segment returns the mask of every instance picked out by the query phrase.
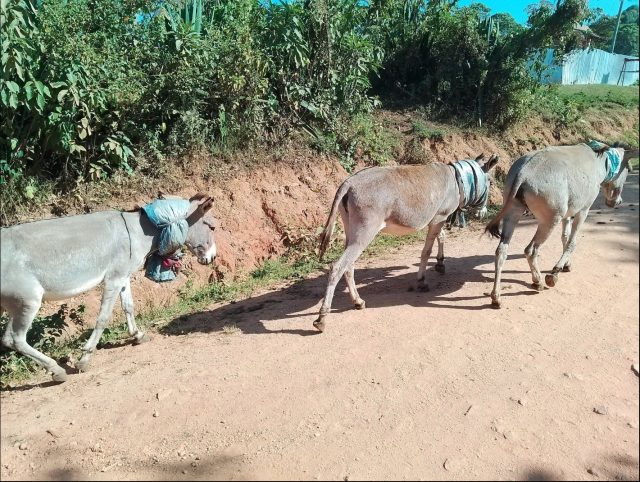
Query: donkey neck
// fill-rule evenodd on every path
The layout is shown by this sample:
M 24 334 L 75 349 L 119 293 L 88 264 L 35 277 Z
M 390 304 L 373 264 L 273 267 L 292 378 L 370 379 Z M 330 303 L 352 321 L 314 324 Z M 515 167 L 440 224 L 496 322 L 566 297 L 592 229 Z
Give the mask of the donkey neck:
M 605 148 L 597 149 L 594 147 L 599 143 L 591 144 L 596 141 L 592 141 L 587 146 L 593 156 L 595 171 L 590 171 L 596 175 L 601 184 L 609 182 L 617 177 L 622 167 L 624 154 L 621 156 L 618 150 L 614 147 L 610 147 L 607 149 L 605 144 L 600 144 Z
M 457 209 L 460 209 L 464 207 L 464 203 L 465 197 L 464 188 L 459 181 L 457 173 L 455 168 L 452 163 L 447 165 L 449 172 L 450 176 L 448 178 L 452 183 L 453 189 L 456 193 L 458 201 Z
M 135 258 L 143 260 L 151 253 L 158 249 L 160 229 L 155 226 L 144 214 L 141 210 L 130 213 L 120 213 L 127 229 L 131 244 L 131 256 Z
M 460 197 L 460 208 L 463 209 L 469 207 L 477 207 L 486 204 L 488 193 L 488 188 L 486 180 L 486 175 L 474 161 L 470 160 L 460 160 L 450 164 L 458 189 Z
M 605 175 L 602 182 L 603 183 L 609 182 L 616 178 L 620 171 L 622 167 L 624 153 L 621 157 L 619 152 L 614 148 L 610 148 L 610 149 L 602 153 L 600 157 L 604 158 L 604 173 Z

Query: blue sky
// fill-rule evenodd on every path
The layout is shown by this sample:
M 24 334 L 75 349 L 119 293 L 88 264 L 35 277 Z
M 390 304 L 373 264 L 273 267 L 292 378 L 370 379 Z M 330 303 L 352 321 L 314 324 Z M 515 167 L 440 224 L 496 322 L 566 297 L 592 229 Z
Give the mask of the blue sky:
M 463 7 L 476 2 L 482 3 L 492 9 L 492 13 L 507 12 L 511 14 L 519 23 L 526 23 L 527 18 L 526 9 L 528 5 L 538 3 L 536 0 L 460 0 L 458 4 Z M 620 3 L 619 0 L 589 0 L 589 8 L 602 8 L 607 15 L 617 15 Z M 637 5 L 639 0 L 623 0 L 623 10 L 633 5 Z M 552 2 L 555 4 L 555 0 Z

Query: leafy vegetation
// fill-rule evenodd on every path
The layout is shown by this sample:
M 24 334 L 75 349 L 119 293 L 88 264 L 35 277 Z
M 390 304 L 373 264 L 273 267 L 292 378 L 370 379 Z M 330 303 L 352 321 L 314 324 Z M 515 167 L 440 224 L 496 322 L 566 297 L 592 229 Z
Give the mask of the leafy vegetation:
M 639 56 L 638 42 L 639 44 L 639 18 L 637 5 L 632 5 L 624 10 L 621 14 L 620 23 L 617 35 L 614 53 L 635 56 Z M 617 22 L 617 16 L 612 16 L 606 15 L 601 9 L 597 9 L 593 12 L 595 18 L 589 26 L 593 33 L 598 37 L 593 38 L 592 46 L 610 52 L 612 44 Z
M 34 202 L 51 191 L 69 191 L 86 182 L 101 182 L 117 172 L 154 176 L 166 171 L 166 160 L 197 148 L 215 152 L 238 149 L 252 143 L 281 144 L 294 130 L 308 133 L 310 142 L 319 149 L 337 154 L 348 169 L 354 164 L 354 153 L 361 152 L 374 164 L 391 158 L 393 139 L 377 140 L 381 131 L 367 116 L 379 103 L 376 97 L 409 99 L 441 116 L 452 116 L 502 126 L 521 118 L 528 111 L 536 84 L 527 73 L 526 59 L 550 45 L 562 50 L 573 45 L 572 25 L 587 15 L 584 0 L 562 0 L 555 10 L 545 2 L 531 8 L 528 27 L 519 26 L 508 14 L 492 14 L 480 4 L 460 8 L 454 0 L 398 0 L 359 2 L 348 0 L 294 0 L 290 1 L 230 0 L 8 0 L 2 2 L 2 82 L 0 86 L 0 181 L 2 185 L 0 223 L 8 224 L 18 204 Z
M 17 0 L 2 3 L 2 56 L 0 170 L 3 200 L 2 223 L 7 223 L 15 198 L 33 199 L 43 180 L 53 180 L 60 189 L 70 189 L 82 182 L 100 182 L 116 171 L 130 172 L 143 168 L 143 174 L 152 175 L 162 169 L 160 164 L 167 155 L 177 155 L 189 148 L 230 149 L 251 141 L 278 142 L 294 127 L 336 135 L 352 116 L 372 111 L 376 101 L 369 93 L 369 78 L 380 66 L 381 51 L 362 27 L 367 10 L 347 0 L 272 3 L 255 0 L 171 0 L 158 3 L 152 0 L 123 1 L 117 0 Z
M 39 317 L 34 320 L 27 335 L 27 343 L 36 349 L 55 358 L 60 358 L 66 355 L 69 347 L 59 342 L 61 337 L 70 335 L 70 323 L 79 329 L 84 327 L 83 313 L 85 308 L 81 305 L 78 309 L 69 309 L 66 304 L 62 304 L 58 311 L 52 315 Z M 3 346 L 0 352 L 0 375 L 1 385 L 5 387 L 7 379 L 24 379 L 34 372 L 38 367 L 32 360 Z M 0 332 L 4 332 L 9 321 L 6 314 L 1 314 L 0 319 Z
M 547 120 L 556 124 L 556 128 L 565 128 L 578 125 L 587 115 L 589 111 L 603 115 L 621 108 L 637 110 L 640 104 L 638 87 L 632 86 L 624 87 L 620 86 L 598 85 L 575 85 L 555 86 L 551 85 L 540 90 L 536 97 L 535 110 Z M 624 140 L 632 145 L 638 145 L 638 138 L 637 133 L 623 133 Z
M 527 27 L 521 27 L 505 14 L 491 16 L 488 9 L 479 3 L 458 9 L 456 2 L 409 0 L 392 0 L 380 4 L 381 34 L 386 57 L 376 86 L 381 93 L 392 93 L 411 101 L 429 105 L 434 115 L 448 117 L 453 116 L 499 127 L 506 126 L 522 118 L 529 110 L 534 100 L 537 83 L 529 74 L 530 62 L 550 46 L 563 53 L 578 45 L 572 25 L 587 15 L 585 4 L 580 0 L 560 2 L 555 10 L 546 1 L 531 7 Z
M 412 132 L 416 135 L 418 139 L 422 140 L 426 140 L 426 139 L 439 141 L 443 140 L 444 136 L 444 132 L 440 129 L 436 128 L 430 128 L 422 122 L 418 120 L 412 120 Z

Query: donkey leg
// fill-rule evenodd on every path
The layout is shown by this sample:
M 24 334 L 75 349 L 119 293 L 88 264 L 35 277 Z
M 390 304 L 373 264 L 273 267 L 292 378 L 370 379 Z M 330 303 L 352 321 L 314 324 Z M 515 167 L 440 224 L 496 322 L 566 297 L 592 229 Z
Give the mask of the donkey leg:
M 562 233 L 561 237 L 563 246 L 563 253 L 565 249 L 566 250 L 568 242 L 571 229 L 571 224 L 573 220 L 573 216 L 568 218 L 562 218 Z M 571 271 L 570 265 L 570 261 L 568 258 L 567 260 L 563 267 L 562 266 L 562 271 L 567 272 Z
M 120 293 L 121 303 L 126 316 L 129 334 L 129 335 L 134 337 L 134 343 L 137 344 L 143 343 L 149 341 L 149 336 L 143 332 L 139 330 L 135 321 L 134 308 L 130 282 L 130 278 L 128 278 L 125 283 L 125 284 Z
M 550 234 L 559 221 L 559 217 L 555 217 L 549 222 L 543 222 L 539 224 L 532 240 L 524 251 L 532 273 L 532 284 L 533 288 L 541 292 L 544 288 L 541 282 L 541 275 L 538 264 L 538 259 L 540 247 L 548 238 Z
M 355 264 L 354 262 L 345 270 L 344 277 L 347 284 L 349 293 L 353 303 L 354 303 L 356 309 L 364 309 L 366 305 L 365 301 L 359 296 L 355 282 L 354 276 Z M 349 217 L 347 212 L 340 206 L 340 212 L 343 223 L 345 235 L 345 251 L 351 242 L 352 234 L 349 228 Z
M 492 306 L 499 308 L 501 305 L 500 295 L 501 297 L 501 275 L 504 264 L 507 258 L 509 244 L 514 232 L 516 225 L 524 212 L 524 208 L 515 208 L 510 210 L 505 216 L 502 222 L 502 231 L 500 241 L 495 253 L 495 265 L 494 286 L 491 294 L 492 302 Z
M 420 263 L 417 276 L 417 289 L 420 291 L 429 291 L 429 287 L 426 281 L 426 267 L 435 241 L 439 236 L 441 229 L 445 222 L 441 222 L 441 223 L 429 225 L 427 236 L 421 255 Z
M 76 368 L 81 371 L 88 371 L 90 361 L 93 353 L 111 316 L 112 312 L 118 293 L 123 289 L 124 281 L 118 279 L 117 283 L 112 281 L 105 284 L 101 305 L 95 328 L 83 348 L 83 354 L 80 359 L 76 364 Z
M 346 270 L 344 274 L 345 281 L 347 282 L 348 289 L 353 303 L 354 303 L 356 309 L 365 309 L 366 305 L 365 301 L 359 296 L 355 282 L 354 276 L 355 264 L 356 263 L 352 263 Z
M 374 228 L 371 226 L 361 226 L 361 228 L 354 237 L 350 237 L 351 244 L 349 244 L 340 258 L 333 265 L 331 269 L 325 294 L 318 318 L 313 324 L 320 332 L 324 331 L 325 325 L 325 317 L 329 314 L 336 285 L 348 268 L 352 266 L 378 232 L 379 228 Z M 354 227 L 358 224 L 353 223 Z
M 571 230 L 566 243 L 563 243 L 564 247 L 563 252 L 559 260 L 554 267 L 551 274 L 545 275 L 545 281 L 548 286 L 554 287 L 558 280 L 558 273 L 561 271 L 570 271 L 570 258 L 577 245 L 577 234 L 581 228 L 588 214 L 589 210 L 587 209 L 576 214 L 571 225 Z M 563 234 L 563 242 L 564 240 L 564 232 Z
M 7 309 L 9 316 L 9 322 L 2 340 L 2 344 L 9 348 L 12 348 L 24 355 L 32 359 L 48 371 L 52 373 L 53 380 L 57 382 L 64 382 L 67 378 L 67 372 L 52 359 L 29 345 L 26 340 L 27 333 L 41 305 L 41 299 L 31 301 L 12 303 Z
M 445 236 L 445 230 L 441 229 L 437 237 L 438 247 L 438 252 L 436 260 L 435 270 L 443 275 L 445 272 L 444 257 L 444 253 L 443 248 Z

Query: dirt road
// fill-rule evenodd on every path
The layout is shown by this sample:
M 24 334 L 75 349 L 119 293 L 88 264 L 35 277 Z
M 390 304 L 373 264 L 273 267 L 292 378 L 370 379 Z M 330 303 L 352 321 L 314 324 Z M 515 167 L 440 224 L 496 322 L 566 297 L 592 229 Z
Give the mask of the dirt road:
M 352 310 L 342 284 L 324 334 L 317 334 L 312 326 L 326 282 L 325 275 L 175 321 L 148 344 L 99 350 L 94 357 L 92 372 L 72 375 L 65 385 L 35 384 L 1 394 L 1 480 L 24 479 L 350 479 L 581 479 L 638 480 L 638 428 L 639 382 L 630 366 L 638 361 L 638 175 L 630 176 L 621 208 L 610 211 L 598 201 L 582 233 L 570 273 L 562 274 L 558 286 L 538 294 L 529 287 L 530 275 L 523 251 L 534 231 L 531 219 L 522 222 L 514 237 L 505 270 L 503 308 L 495 311 L 485 293 L 491 290 L 496 242 L 473 231 L 450 237 L 445 245 L 446 275 L 429 270 L 431 293 L 407 291 L 414 282 L 421 245 L 408 246 L 380 258 L 359 263 L 355 275 L 368 309 Z M 560 234 L 557 230 L 541 252 L 541 266 L 549 270 L 560 255 Z

